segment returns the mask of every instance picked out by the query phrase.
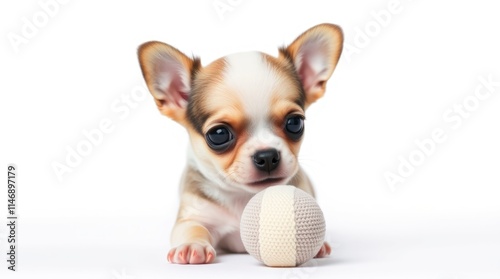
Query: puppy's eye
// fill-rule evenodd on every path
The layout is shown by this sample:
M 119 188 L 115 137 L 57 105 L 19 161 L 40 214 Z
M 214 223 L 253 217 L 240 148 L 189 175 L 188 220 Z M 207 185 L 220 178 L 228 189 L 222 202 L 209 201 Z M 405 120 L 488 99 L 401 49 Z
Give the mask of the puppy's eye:
M 297 115 L 291 115 L 286 118 L 285 123 L 285 131 L 288 137 L 291 139 L 296 141 L 300 139 L 303 134 L 304 130 L 304 120 L 303 116 Z
M 209 147 L 218 152 L 222 152 L 226 151 L 230 147 L 231 147 L 234 142 L 234 136 L 230 128 L 224 125 L 220 125 L 222 126 L 217 126 L 210 129 L 206 134 L 205 138 Z

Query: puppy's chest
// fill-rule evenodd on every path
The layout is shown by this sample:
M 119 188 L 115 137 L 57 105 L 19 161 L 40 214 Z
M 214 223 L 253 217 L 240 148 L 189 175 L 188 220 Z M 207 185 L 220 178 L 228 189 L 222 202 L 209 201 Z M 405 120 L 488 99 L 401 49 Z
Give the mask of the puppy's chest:
M 249 198 L 236 198 L 232 200 L 227 204 L 221 208 L 225 212 L 226 220 L 221 220 L 224 225 L 220 227 L 219 231 L 221 238 L 218 247 L 231 251 L 240 253 L 246 251 L 241 240 L 240 235 L 240 224 L 241 216 L 245 207 L 248 202 Z
M 224 235 L 236 232 L 239 233 L 240 221 L 242 213 L 244 209 L 250 198 L 251 197 L 246 196 L 244 197 L 228 197 L 223 200 L 218 204 L 214 204 L 206 210 L 203 214 L 205 218 L 204 222 L 209 226 L 213 227 L 221 236 Z

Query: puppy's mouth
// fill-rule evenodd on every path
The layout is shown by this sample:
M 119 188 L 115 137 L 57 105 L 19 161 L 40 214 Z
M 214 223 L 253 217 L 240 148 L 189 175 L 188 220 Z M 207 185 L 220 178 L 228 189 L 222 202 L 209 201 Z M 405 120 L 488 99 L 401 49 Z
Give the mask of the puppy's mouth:
M 247 184 L 250 186 L 263 187 L 264 187 L 282 184 L 286 183 L 285 182 L 286 178 L 282 177 L 270 177 L 260 180 Z

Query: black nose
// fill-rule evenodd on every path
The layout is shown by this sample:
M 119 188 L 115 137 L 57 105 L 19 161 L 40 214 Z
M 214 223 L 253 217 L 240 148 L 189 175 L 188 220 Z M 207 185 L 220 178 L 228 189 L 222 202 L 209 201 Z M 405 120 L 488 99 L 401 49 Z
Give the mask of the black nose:
M 277 149 L 272 148 L 270 149 L 269 149 L 258 151 L 254 154 L 253 159 L 254 164 L 257 168 L 258 169 L 263 171 L 270 172 L 275 169 L 276 169 L 279 164 L 280 159 L 280 155 Z

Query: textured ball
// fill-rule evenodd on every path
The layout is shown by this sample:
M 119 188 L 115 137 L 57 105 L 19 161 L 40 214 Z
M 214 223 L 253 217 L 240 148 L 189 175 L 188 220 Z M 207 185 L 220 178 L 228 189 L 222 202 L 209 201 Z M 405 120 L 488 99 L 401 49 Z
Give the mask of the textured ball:
M 247 252 L 266 265 L 275 267 L 298 266 L 313 258 L 321 248 L 325 237 L 325 222 L 323 214 L 319 206 L 313 197 L 304 191 L 293 186 L 281 185 L 267 188 L 254 196 L 247 204 L 242 214 L 240 228 L 241 238 Z

